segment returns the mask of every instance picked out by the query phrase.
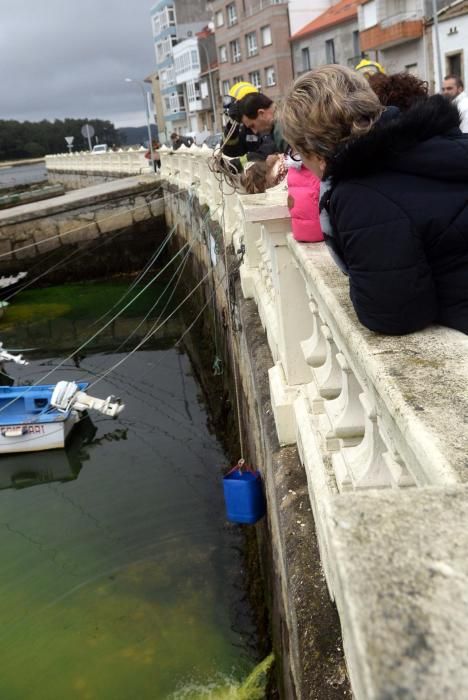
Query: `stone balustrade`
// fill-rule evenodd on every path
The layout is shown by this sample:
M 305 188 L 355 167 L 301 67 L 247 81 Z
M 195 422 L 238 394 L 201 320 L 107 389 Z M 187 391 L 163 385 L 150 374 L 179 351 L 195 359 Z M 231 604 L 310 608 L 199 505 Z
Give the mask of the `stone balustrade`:
M 173 186 L 166 194 L 166 216 L 175 224 L 182 212 L 174 189 L 185 190 L 210 208 L 210 217 L 222 226 L 225 244 L 244 252 L 240 273 L 243 296 L 255 301 L 274 363 L 269 372 L 271 403 L 280 445 L 295 445 L 305 469 L 327 585 L 339 609 L 350 676 L 356 698 L 410 697 L 415 698 L 463 697 L 468 694 L 468 672 L 462 672 L 464 647 L 448 633 L 454 616 L 468 623 L 468 598 L 458 596 L 456 614 L 449 601 L 457 596 L 457 577 L 468 578 L 468 565 L 460 571 L 460 546 L 468 554 L 468 536 L 460 534 L 459 522 L 440 504 L 457 503 L 458 512 L 467 506 L 468 402 L 468 336 L 436 325 L 421 332 L 399 337 L 381 336 L 360 325 L 349 298 L 348 281 L 330 258 L 324 243 L 300 244 L 292 237 L 285 191 L 248 196 L 234 192 L 210 170 L 211 149 L 192 147 L 173 151 L 161 148 L 161 178 Z M 418 639 L 432 647 L 431 674 L 426 673 L 424 654 L 405 652 L 415 641 L 414 624 L 420 629 Z M 459 569 L 438 584 L 438 609 L 430 616 L 433 576 L 449 571 L 455 560 Z M 429 614 L 425 623 L 415 623 L 414 615 Z M 459 668 L 457 678 L 446 676 L 448 668 Z M 379 639 L 380 656 L 374 652 L 376 633 Z M 445 679 L 434 691 L 434 676 Z M 378 542 L 378 551 L 368 545 L 371 538 Z M 374 527 L 381 527 L 380 533 L 368 534 Z M 411 589 L 418 602 L 408 596 Z
M 111 151 L 105 153 L 93 154 L 89 151 L 66 153 L 46 156 L 46 167 L 49 172 L 70 172 L 107 175 L 114 177 L 123 177 L 136 174 L 146 174 L 152 172 L 152 166 L 149 160 L 145 158 L 146 149 L 142 147 L 138 149 Z

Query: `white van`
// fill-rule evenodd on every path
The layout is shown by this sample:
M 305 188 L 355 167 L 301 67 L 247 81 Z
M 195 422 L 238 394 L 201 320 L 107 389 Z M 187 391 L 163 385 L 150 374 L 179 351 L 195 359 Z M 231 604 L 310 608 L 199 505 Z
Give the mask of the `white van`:
M 92 154 L 96 154 L 105 153 L 108 151 L 108 145 L 106 144 L 97 144 L 93 147 L 92 152 Z

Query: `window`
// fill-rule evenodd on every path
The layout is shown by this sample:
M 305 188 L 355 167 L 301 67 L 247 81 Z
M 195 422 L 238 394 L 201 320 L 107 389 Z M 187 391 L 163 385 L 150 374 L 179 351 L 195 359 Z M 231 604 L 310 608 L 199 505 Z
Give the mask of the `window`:
M 416 63 L 411 63 L 413 64 L 409 64 L 405 65 L 405 72 L 409 73 L 418 77 L 418 64 Z
M 239 82 L 243 82 L 244 79 L 242 75 L 238 76 L 236 76 L 232 78 L 233 85 Z
M 352 34 L 353 42 L 353 53 L 355 57 L 360 56 L 360 38 L 359 31 L 357 30 L 353 32 L 353 36 Z
M 249 80 L 255 87 L 260 88 L 261 88 L 261 83 L 260 72 L 258 71 L 254 71 L 249 73 Z
M 232 26 L 233 24 L 237 23 L 237 12 L 235 3 L 231 3 L 226 7 L 227 13 L 227 20 L 228 26 Z
M 167 8 L 168 18 L 168 22 L 170 26 L 174 26 L 176 25 L 176 21 L 175 10 L 172 6 Z
M 197 104 L 201 97 L 200 89 L 200 85 L 198 81 L 188 81 L 186 84 L 186 88 L 188 101 L 189 111 L 197 108 L 198 104 Z
M 157 15 L 153 17 L 153 33 L 155 36 L 159 35 L 160 31 L 160 22 L 159 15 Z
M 184 98 L 182 94 L 178 93 L 171 93 L 169 100 L 170 110 L 173 114 L 181 111 L 185 111 L 185 107 Z
M 331 39 L 325 41 L 326 58 L 326 62 L 329 64 L 336 63 L 335 50 L 334 41 L 335 40 Z
M 224 19 L 223 12 L 222 10 L 215 12 L 215 23 L 216 27 L 220 27 L 224 25 Z
M 235 40 L 231 41 L 229 45 L 230 46 L 231 60 L 232 63 L 236 63 L 241 61 L 241 57 L 240 44 L 239 38 Z
M 308 47 L 301 49 L 302 65 L 302 72 L 309 71 L 311 67 L 310 60 L 310 52 Z
M 246 41 L 247 55 L 248 57 L 256 55 L 258 52 L 257 37 L 256 32 L 250 32 L 245 36 Z
M 230 81 L 228 80 L 224 80 L 222 83 L 222 95 L 228 95 L 229 93 L 230 85 Z
M 274 67 L 270 65 L 270 67 L 265 68 L 265 77 L 266 85 L 270 87 L 276 85 L 276 72 Z
M 446 60 L 447 74 L 453 74 L 462 77 L 463 71 L 462 52 L 457 52 L 459 53 L 454 53 L 450 55 L 446 55 Z
M 176 22 L 175 15 L 175 11 L 173 7 L 166 7 L 163 11 L 159 13 L 160 23 L 161 29 L 165 29 L 171 26 L 175 26 Z
M 271 29 L 270 26 L 265 26 L 261 28 L 261 42 L 263 47 L 271 45 L 272 43 Z
M 191 53 L 191 63 L 193 68 L 198 68 L 199 66 L 199 58 L 198 51 L 196 50 L 192 50 Z
M 224 63 L 228 61 L 227 50 L 226 46 L 224 45 L 219 47 L 219 59 L 220 63 Z

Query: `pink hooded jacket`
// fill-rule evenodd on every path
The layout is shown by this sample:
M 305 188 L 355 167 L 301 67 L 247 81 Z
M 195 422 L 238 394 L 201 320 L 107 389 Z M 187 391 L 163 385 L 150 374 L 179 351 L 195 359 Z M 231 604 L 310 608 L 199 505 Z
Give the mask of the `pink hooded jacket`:
M 319 178 L 303 166 L 301 168 L 289 167 L 287 176 L 288 194 L 288 205 L 291 215 L 293 236 L 297 241 L 306 242 L 315 242 L 324 241 L 319 219 L 319 206 L 320 184 Z

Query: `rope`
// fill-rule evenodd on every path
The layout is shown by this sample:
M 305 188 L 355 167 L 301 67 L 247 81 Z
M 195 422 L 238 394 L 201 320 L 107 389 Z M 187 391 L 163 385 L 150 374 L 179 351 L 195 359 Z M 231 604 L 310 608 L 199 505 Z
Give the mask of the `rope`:
M 234 333 L 232 321 L 232 304 L 230 279 L 228 277 L 228 283 L 226 288 L 228 305 L 228 325 L 232 359 L 236 405 L 237 417 L 239 434 L 240 454 L 242 460 L 244 457 L 244 443 L 241 416 L 237 369 L 234 352 Z M 221 212 L 221 225 L 223 237 L 224 259 L 225 270 L 229 270 L 228 266 L 227 249 L 225 237 L 225 199 L 222 184 L 220 182 L 221 199 L 222 203 Z
M 110 243 L 118 236 L 124 232 L 124 228 L 122 230 L 115 232 L 107 237 L 103 240 L 96 241 L 96 244 L 85 248 L 84 250 L 77 249 L 73 251 L 67 256 L 50 267 L 42 273 L 31 279 L 19 288 L 10 294 L 5 300 L 8 301 L 32 285 L 40 279 L 61 266 L 69 260 L 74 257 L 78 259 L 101 247 Z
M 233 192 L 238 191 L 241 187 L 240 175 L 236 167 L 232 164 L 231 159 L 223 154 L 223 149 L 225 145 L 229 140 L 238 126 L 234 121 L 228 132 L 219 146 L 215 148 L 213 154 L 208 162 L 208 166 L 218 183 L 222 186 L 223 181 L 231 187 Z
M 110 309 L 103 314 L 95 321 L 91 325 L 95 325 L 108 316 L 112 311 L 115 308 L 123 301 L 137 284 L 139 284 L 151 267 L 159 257 L 176 229 L 175 225 L 169 232 L 147 264 L 137 277 L 125 292 Z
M 134 349 L 118 362 L 112 366 L 100 377 L 88 386 L 89 390 L 114 370 L 122 364 L 139 349 L 173 316 L 193 294 L 207 278 L 210 273 L 207 273 L 176 307 L 163 322 L 156 327 L 149 331 L 147 335 L 136 345 Z
M 155 277 L 146 284 L 135 297 L 134 297 L 102 327 L 75 350 L 65 358 L 56 366 L 37 381 L 26 389 L 20 396 L 24 396 L 36 386 L 42 383 L 58 369 L 83 349 L 115 320 L 138 298 L 143 294 L 150 285 L 154 282 L 181 253 L 189 244 L 184 244 L 184 245 L 163 268 L 159 271 Z M 16 399 L 13 399 L 0 409 L 0 413 L 7 409 Z
M 193 246 L 193 243 L 187 250 L 185 256 L 168 282 L 154 304 L 152 305 L 147 313 L 140 322 L 114 352 L 118 353 L 128 342 L 147 319 L 151 313 L 157 306 L 172 283 L 172 282 L 178 273 L 178 278 L 175 285 L 173 285 L 171 293 L 165 303 L 156 321 L 157 324 L 160 320 L 162 315 L 168 306 L 174 295 L 177 289 Z

